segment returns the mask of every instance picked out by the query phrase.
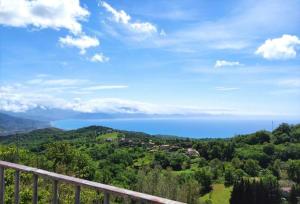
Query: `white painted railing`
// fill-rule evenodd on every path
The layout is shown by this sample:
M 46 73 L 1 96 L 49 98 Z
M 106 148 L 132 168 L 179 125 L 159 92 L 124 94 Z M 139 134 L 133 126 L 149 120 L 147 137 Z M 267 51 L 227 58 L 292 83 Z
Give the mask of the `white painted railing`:
M 50 179 L 53 181 L 53 185 L 52 200 L 53 204 L 58 204 L 58 186 L 59 182 L 68 183 L 75 186 L 75 204 L 80 204 L 80 195 L 81 187 L 87 187 L 96 191 L 104 193 L 104 204 L 109 204 L 110 200 L 110 195 L 112 194 L 116 196 L 128 198 L 143 203 L 171 204 L 183 204 L 180 202 L 171 200 L 151 195 L 133 191 L 117 187 L 99 183 L 86 180 L 64 175 L 59 174 L 35 168 L 17 164 L 4 161 L 0 161 L 0 204 L 4 204 L 5 184 L 5 179 L 4 175 L 5 169 L 15 169 L 14 200 L 15 204 L 19 204 L 20 199 L 19 195 L 20 189 L 20 173 L 24 172 L 33 174 L 33 193 L 32 198 L 33 204 L 38 204 L 38 178 L 41 177 Z

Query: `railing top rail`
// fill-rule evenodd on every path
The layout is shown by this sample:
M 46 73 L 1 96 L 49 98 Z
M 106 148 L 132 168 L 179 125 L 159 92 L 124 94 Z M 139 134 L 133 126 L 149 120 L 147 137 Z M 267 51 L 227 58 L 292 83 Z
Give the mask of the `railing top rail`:
M 148 201 L 153 203 L 172 204 L 184 204 L 181 202 L 175 201 L 155 196 L 147 194 L 129 190 L 113 186 L 95 182 L 77 178 L 60 174 L 55 173 L 40 169 L 26 166 L 18 164 L 8 162 L 0 160 L 0 167 L 9 168 L 29 173 L 32 173 L 38 175 L 42 177 L 47 177 L 52 179 L 55 180 L 61 181 L 75 185 L 85 186 L 86 187 L 95 189 L 103 192 L 110 193 L 123 197 L 129 197 L 136 200 Z

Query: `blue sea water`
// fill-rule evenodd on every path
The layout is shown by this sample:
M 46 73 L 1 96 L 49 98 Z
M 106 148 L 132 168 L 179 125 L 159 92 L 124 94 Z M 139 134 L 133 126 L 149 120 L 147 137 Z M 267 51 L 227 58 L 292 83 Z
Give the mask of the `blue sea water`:
M 100 125 L 122 130 L 137 131 L 153 134 L 170 135 L 194 138 L 225 138 L 234 136 L 240 134 L 252 133 L 259 130 L 272 130 L 272 127 L 277 127 L 280 123 L 285 122 L 292 124 L 297 124 L 300 120 L 287 121 L 279 120 L 274 120 L 272 126 L 272 120 L 262 119 L 258 120 L 250 119 L 245 119 L 241 120 L 235 119 L 201 119 L 197 118 L 163 119 L 95 119 L 91 120 L 81 119 L 73 119 L 54 121 L 51 124 L 55 127 L 67 130 L 80 128 L 92 125 Z

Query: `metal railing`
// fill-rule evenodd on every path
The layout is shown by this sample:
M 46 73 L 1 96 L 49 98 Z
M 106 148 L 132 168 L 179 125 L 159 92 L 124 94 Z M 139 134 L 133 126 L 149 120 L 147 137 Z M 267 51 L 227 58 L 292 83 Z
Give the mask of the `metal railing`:
M 110 204 L 110 194 L 117 196 L 127 198 L 143 203 L 171 204 L 182 204 L 182 202 L 175 201 L 151 195 L 133 191 L 117 187 L 95 182 L 64 175 L 51 172 L 40 169 L 35 168 L 13 163 L 8 162 L 0 160 L 0 204 L 4 204 L 5 184 L 5 177 L 4 175 L 5 169 L 15 169 L 14 184 L 14 200 L 15 204 L 19 204 L 20 198 L 20 173 L 24 172 L 33 174 L 33 189 L 32 200 L 33 204 L 38 204 L 38 181 L 39 177 L 47 178 L 52 180 L 53 182 L 52 200 L 53 204 L 58 204 L 58 184 L 61 182 L 70 184 L 75 187 L 75 204 L 80 204 L 80 197 L 81 187 L 86 187 L 94 190 L 98 192 L 102 192 L 104 195 L 104 204 Z

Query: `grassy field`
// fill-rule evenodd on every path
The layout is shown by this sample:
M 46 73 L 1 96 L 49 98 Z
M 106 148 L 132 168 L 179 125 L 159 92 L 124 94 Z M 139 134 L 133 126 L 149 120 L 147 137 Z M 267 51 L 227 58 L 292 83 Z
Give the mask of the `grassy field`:
M 213 190 L 209 193 L 201 197 L 200 200 L 203 202 L 208 200 L 212 201 L 208 203 L 215 204 L 229 204 L 230 195 L 231 193 L 232 187 L 226 187 L 222 184 L 214 184 L 213 186 Z
M 111 139 L 113 141 L 117 139 L 118 139 L 119 133 L 113 132 L 111 133 L 109 133 L 97 136 L 97 140 L 100 141 L 98 140 L 102 141 L 104 140 Z

